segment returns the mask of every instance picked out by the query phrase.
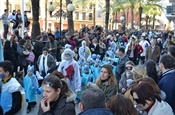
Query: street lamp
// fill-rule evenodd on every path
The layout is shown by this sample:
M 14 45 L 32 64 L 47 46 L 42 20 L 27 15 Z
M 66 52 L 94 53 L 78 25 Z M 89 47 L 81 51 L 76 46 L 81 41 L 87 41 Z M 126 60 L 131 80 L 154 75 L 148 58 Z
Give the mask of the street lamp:
M 65 18 L 68 16 L 67 13 L 62 10 L 62 0 L 60 0 L 60 8 L 53 16 L 52 13 L 55 9 L 55 8 L 52 2 L 50 2 L 50 4 L 48 8 L 48 10 L 50 14 L 51 18 L 52 17 L 60 18 L 60 37 L 62 37 L 62 31 L 61 33 L 62 29 L 62 26 L 61 28 L 62 22 L 62 17 Z M 67 9 L 70 13 L 71 11 L 71 16 L 72 14 L 72 13 L 75 9 L 75 5 L 73 4 L 72 3 L 72 2 L 67 5 Z

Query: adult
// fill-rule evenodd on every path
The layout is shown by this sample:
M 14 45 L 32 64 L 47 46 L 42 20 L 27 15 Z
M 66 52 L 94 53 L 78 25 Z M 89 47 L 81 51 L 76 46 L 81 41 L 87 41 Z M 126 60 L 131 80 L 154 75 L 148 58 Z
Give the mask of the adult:
M 95 88 L 91 88 L 86 90 L 82 93 L 80 100 L 82 101 L 79 103 L 79 107 L 81 112 L 79 115 L 113 115 L 113 114 L 110 110 L 106 108 L 105 100 L 105 96 L 102 90 Z
M 152 60 L 156 62 L 157 63 L 158 63 L 161 51 L 160 53 L 160 49 L 158 45 L 156 45 L 156 39 L 152 39 L 151 41 L 151 45 L 147 48 L 145 56 L 145 60 L 147 61 L 148 60 Z
M 3 83 L 2 85 L 0 97 L 1 97 L 0 100 L 0 104 L 3 110 L 4 114 L 5 115 L 13 115 L 15 114 L 21 109 L 22 105 L 22 98 L 21 91 L 22 87 L 21 86 L 16 79 L 12 77 L 13 70 L 13 66 L 11 62 L 6 60 L 7 61 L 4 61 L 0 62 L 0 79 L 2 79 L 2 83 Z
M 125 93 L 125 92 L 133 81 L 135 81 L 133 79 L 133 75 L 132 70 L 134 66 L 134 63 L 131 61 L 127 61 L 125 65 L 125 70 L 123 74 L 122 72 L 121 78 L 119 82 L 119 90 L 121 93 Z
M 129 56 L 125 55 L 125 48 L 124 47 L 120 47 L 118 50 L 117 55 L 118 53 L 119 59 L 117 63 L 116 70 L 117 83 L 118 82 L 119 82 L 121 78 L 121 74 L 125 71 L 125 64 L 128 60 L 129 61 L 128 57 Z
M 116 94 L 118 88 L 117 86 L 117 82 L 112 70 L 112 66 L 110 65 L 106 65 L 102 66 L 99 77 L 98 78 L 96 82 L 96 84 L 99 88 L 103 90 L 105 95 L 105 100 L 106 102 L 109 101 L 110 98 Z
M 43 95 L 44 97 L 41 101 L 38 113 L 38 115 L 70 115 L 75 115 L 75 108 L 74 101 L 67 100 L 68 97 L 67 97 L 65 88 L 67 84 L 61 82 L 64 82 L 58 77 L 54 75 L 51 75 L 45 79 L 42 84 L 43 90 Z
M 158 83 L 159 88 L 163 91 L 165 92 L 166 96 L 165 100 L 172 108 L 175 113 L 175 95 L 174 97 L 175 93 L 175 77 L 174 62 L 175 61 L 173 57 L 169 55 L 164 55 L 160 58 L 159 67 L 162 73 L 160 81 Z
M 99 54 L 99 46 L 98 41 L 95 37 L 92 41 L 92 42 L 89 46 L 90 49 L 92 54 Z
M 151 85 L 147 83 L 139 83 L 139 84 L 134 86 L 131 91 L 131 94 L 137 109 L 143 114 L 152 115 L 174 115 L 171 107 L 169 104 L 161 100 L 160 96 L 154 92 L 154 91 Z
M 40 74 L 43 78 L 49 73 L 51 73 L 55 70 L 56 64 L 54 57 L 48 53 L 48 50 L 45 46 L 42 50 L 42 53 L 39 57 L 37 61 L 37 66 Z M 41 84 L 41 82 L 38 83 Z
M 56 42 L 52 36 L 49 36 L 48 39 L 48 41 L 45 46 L 46 47 L 48 48 L 50 54 L 55 58 L 56 58 L 57 48 L 57 40 Z
M 112 97 L 111 98 L 107 104 L 107 107 L 112 111 L 114 115 L 137 115 L 138 113 L 136 109 L 135 109 L 133 104 L 131 100 L 126 98 L 122 95 L 120 94 L 118 94 Z
M 1 17 L 4 29 L 4 31 L 3 38 L 6 39 L 7 39 L 7 37 L 9 26 L 8 13 L 8 9 L 5 9 L 4 11 L 4 15 L 3 13 Z

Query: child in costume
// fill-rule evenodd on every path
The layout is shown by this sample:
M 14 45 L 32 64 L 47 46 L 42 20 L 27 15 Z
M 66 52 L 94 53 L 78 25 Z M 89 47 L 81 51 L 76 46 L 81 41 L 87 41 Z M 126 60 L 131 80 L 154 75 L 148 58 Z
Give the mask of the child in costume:
M 27 113 L 28 113 L 32 110 L 30 109 L 36 105 L 36 91 L 38 91 L 38 82 L 36 76 L 34 74 L 34 66 L 29 65 L 28 67 L 27 74 L 24 78 L 24 88 L 25 92 L 26 100 L 28 103 L 27 109 Z

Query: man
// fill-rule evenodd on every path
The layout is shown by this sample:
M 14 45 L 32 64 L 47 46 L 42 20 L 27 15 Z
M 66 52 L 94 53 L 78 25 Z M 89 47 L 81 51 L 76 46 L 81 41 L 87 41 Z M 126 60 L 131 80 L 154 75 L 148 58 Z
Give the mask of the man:
M 174 62 L 175 62 L 174 58 L 170 55 L 166 55 L 168 54 L 164 55 L 163 55 L 160 60 L 159 65 L 159 67 L 162 73 L 162 76 L 158 84 L 159 88 L 163 91 L 165 92 L 166 96 L 165 100 L 172 108 L 175 113 L 175 77 Z
M 102 90 L 100 89 L 95 88 L 92 88 L 85 90 L 82 94 L 80 98 L 81 102 L 80 101 L 79 106 L 81 113 L 78 115 L 113 115 L 113 113 L 109 110 L 106 108 L 105 100 L 105 96 Z
M 4 29 L 4 36 L 3 36 L 6 40 L 7 38 L 7 37 L 9 26 L 8 14 L 8 10 L 6 9 L 5 8 L 4 13 L 1 18 L 2 20 L 3 25 Z
M 16 24 L 16 10 L 12 10 L 14 11 L 8 16 L 9 21 L 12 23 L 13 23 L 13 27 L 12 27 L 14 31 Z
M 0 96 L 0 104 L 3 110 L 4 114 L 5 115 L 13 115 L 17 113 L 21 108 L 22 104 L 22 98 L 21 91 L 22 87 L 21 86 L 15 78 L 11 77 L 13 72 L 13 67 L 11 62 L 9 61 L 4 61 L 0 62 L 0 79 L 2 79 L 2 84 L 3 82 Z
M 153 60 L 157 63 L 158 63 L 160 55 L 160 49 L 158 45 L 156 45 L 156 39 L 152 39 L 151 41 L 151 45 L 147 48 L 145 58 L 146 62 L 148 60 Z
M 124 47 L 120 47 L 117 52 L 118 56 L 119 56 L 119 60 L 118 60 L 116 68 L 116 72 L 117 82 L 119 83 L 121 76 L 121 75 L 125 70 L 125 64 L 128 60 L 129 62 L 129 59 L 127 55 L 125 55 L 125 48 Z
M 150 46 L 149 42 L 146 40 L 146 36 L 147 38 L 146 33 L 142 33 L 141 40 L 139 44 L 142 46 L 143 50 L 143 51 L 140 55 L 141 64 L 144 64 L 146 52 L 149 45 Z

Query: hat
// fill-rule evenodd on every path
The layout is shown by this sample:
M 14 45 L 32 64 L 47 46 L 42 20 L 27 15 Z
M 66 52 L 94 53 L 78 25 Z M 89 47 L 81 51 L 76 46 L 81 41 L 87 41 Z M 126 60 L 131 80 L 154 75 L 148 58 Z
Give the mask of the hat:
M 65 46 L 65 50 L 67 48 L 71 48 L 72 46 L 70 44 L 66 44 Z
M 146 35 L 146 33 L 142 33 L 142 35 L 140 36 L 145 37 Z
M 70 54 L 72 58 L 75 56 L 75 52 L 68 48 L 64 50 L 63 54 Z
M 32 65 L 33 66 L 29 65 L 27 69 L 29 71 L 34 72 L 34 66 Z
M 96 54 L 92 54 L 91 58 L 92 56 L 92 59 L 96 59 L 97 57 L 97 55 Z
M 43 51 L 47 51 L 48 53 L 48 49 L 49 48 L 45 47 L 41 50 Z

